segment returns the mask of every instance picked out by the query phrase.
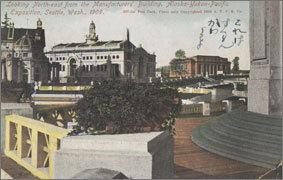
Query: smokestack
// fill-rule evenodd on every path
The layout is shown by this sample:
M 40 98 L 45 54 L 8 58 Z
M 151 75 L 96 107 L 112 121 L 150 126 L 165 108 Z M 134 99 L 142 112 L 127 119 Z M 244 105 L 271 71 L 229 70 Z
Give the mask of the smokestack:
M 130 41 L 130 37 L 129 30 L 127 27 L 127 41 Z

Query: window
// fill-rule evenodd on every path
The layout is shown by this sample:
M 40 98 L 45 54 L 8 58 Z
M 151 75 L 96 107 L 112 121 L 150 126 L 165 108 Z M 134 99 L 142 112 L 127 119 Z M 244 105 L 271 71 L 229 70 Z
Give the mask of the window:
M 91 55 L 90 57 L 91 61 L 93 58 Z
M 107 56 L 104 56 L 105 59 L 108 59 Z
M 18 53 L 15 53 L 16 58 L 18 55 Z
M 88 73 L 89 69 L 89 65 L 86 66 L 86 70 Z
M 52 61 L 52 57 L 50 57 L 50 61 Z
M 89 60 L 89 56 L 86 56 L 86 60 Z
M 58 57 L 55 59 L 58 60 Z
M 104 71 L 107 71 L 107 65 L 105 65 Z
M 85 71 L 85 65 L 83 65 L 83 71 Z
M 113 55 L 112 58 L 115 59 L 115 55 Z
M 96 68 L 97 71 L 99 71 L 99 65 L 97 65 Z
M 93 65 L 90 65 L 90 71 L 93 71 Z
M 63 71 L 65 71 L 65 65 L 63 65 Z
M 119 59 L 119 55 L 116 55 L 116 59 Z
M 62 60 L 62 57 L 58 58 L 61 60 Z
M 103 59 L 103 56 L 99 57 L 102 59 Z
M 65 60 L 65 57 L 63 57 L 63 60 Z
M 100 59 L 100 56 L 97 56 L 97 59 Z
M 59 71 L 62 71 L 62 67 L 60 63 L 59 67 Z
M 23 53 L 23 57 L 28 57 L 28 53 Z
M 85 60 L 85 56 L 83 56 L 83 60 Z

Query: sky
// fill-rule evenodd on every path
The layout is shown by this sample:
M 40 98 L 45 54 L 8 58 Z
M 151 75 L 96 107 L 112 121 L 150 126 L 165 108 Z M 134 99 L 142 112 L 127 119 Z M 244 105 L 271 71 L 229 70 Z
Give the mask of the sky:
M 126 28 L 130 29 L 130 39 L 136 46 L 140 45 L 150 53 L 156 53 L 157 67 L 168 65 L 171 60 L 175 57 L 175 52 L 179 49 L 184 50 L 187 57 L 198 55 L 209 55 L 225 57 L 231 62 L 237 55 L 239 58 L 240 69 L 249 69 L 250 65 L 249 42 L 249 1 L 228 1 L 224 2 L 210 1 L 186 1 L 184 5 L 179 1 L 161 1 L 138 2 L 124 1 L 119 3 L 120 7 L 117 7 L 117 1 L 113 2 L 108 1 L 100 3 L 96 1 L 87 1 L 88 5 L 82 6 L 82 1 L 72 1 L 73 4 L 68 4 L 68 1 L 47 1 L 49 7 L 42 1 L 1 1 L 1 21 L 5 20 L 3 15 L 7 12 L 11 22 L 14 22 L 16 28 L 36 28 L 36 21 L 40 18 L 45 30 L 46 46 L 45 51 L 49 51 L 52 46 L 61 43 L 84 42 L 89 30 L 89 24 L 93 20 L 96 26 L 96 32 L 100 40 L 122 40 L 126 39 Z M 70 15 L 69 10 L 83 11 L 83 14 L 77 15 Z M 91 14 L 91 9 L 98 14 Z M 51 5 L 58 7 L 51 7 Z

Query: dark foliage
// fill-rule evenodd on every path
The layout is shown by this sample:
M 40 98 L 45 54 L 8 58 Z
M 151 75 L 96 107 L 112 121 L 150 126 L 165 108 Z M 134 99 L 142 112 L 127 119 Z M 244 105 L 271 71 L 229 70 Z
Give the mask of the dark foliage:
M 17 100 L 20 101 L 20 98 L 25 100 L 28 99 L 30 99 L 32 92 L 33 94 L 33 89 L 31 85 L 27 83 L 21 82 L 22 83 L 18 83 L 13 81 L 2 80 L 1 83 L 1 94 L 4 95 L 10 91 L 17 88 L 22 88 L 22 92 L 19 99 Z
M 70 135 L 76 135 L 83 132 L 89 134 L 116 133 L 121 133 L 142 132 L 144 127 L 150 127 L 153 131 L 157 126 L 161 130 L 167 129 L 174 135 L 174 130 L 173 126 L 175 122 L 175 118 L 181 109 L 181 102 L 178 97 L 178 93 L 177 89 L 167 87 L 166 85 L 159 83 L 137 83 L 125 81 L 104 81 L 102 82 L 95 82 L 92 88 L 84 92 L 84 97 L 78 102 L 77 115 L 77 121 L 78 123 L 74 128 Z M 109 125 L 115 126 L 115 129 L 110 131 L 106 130 Z

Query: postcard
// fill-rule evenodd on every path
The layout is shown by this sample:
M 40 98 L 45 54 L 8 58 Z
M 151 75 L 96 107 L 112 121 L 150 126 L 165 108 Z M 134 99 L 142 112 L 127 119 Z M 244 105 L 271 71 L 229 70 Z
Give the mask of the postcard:
M 84 1 L 6 1 L 1 1 L 1 179 L 19 179 L 23 178 L 40 179 L 129 179 L 267 179 L 282 178 L 282 15 L 283 1 Z

